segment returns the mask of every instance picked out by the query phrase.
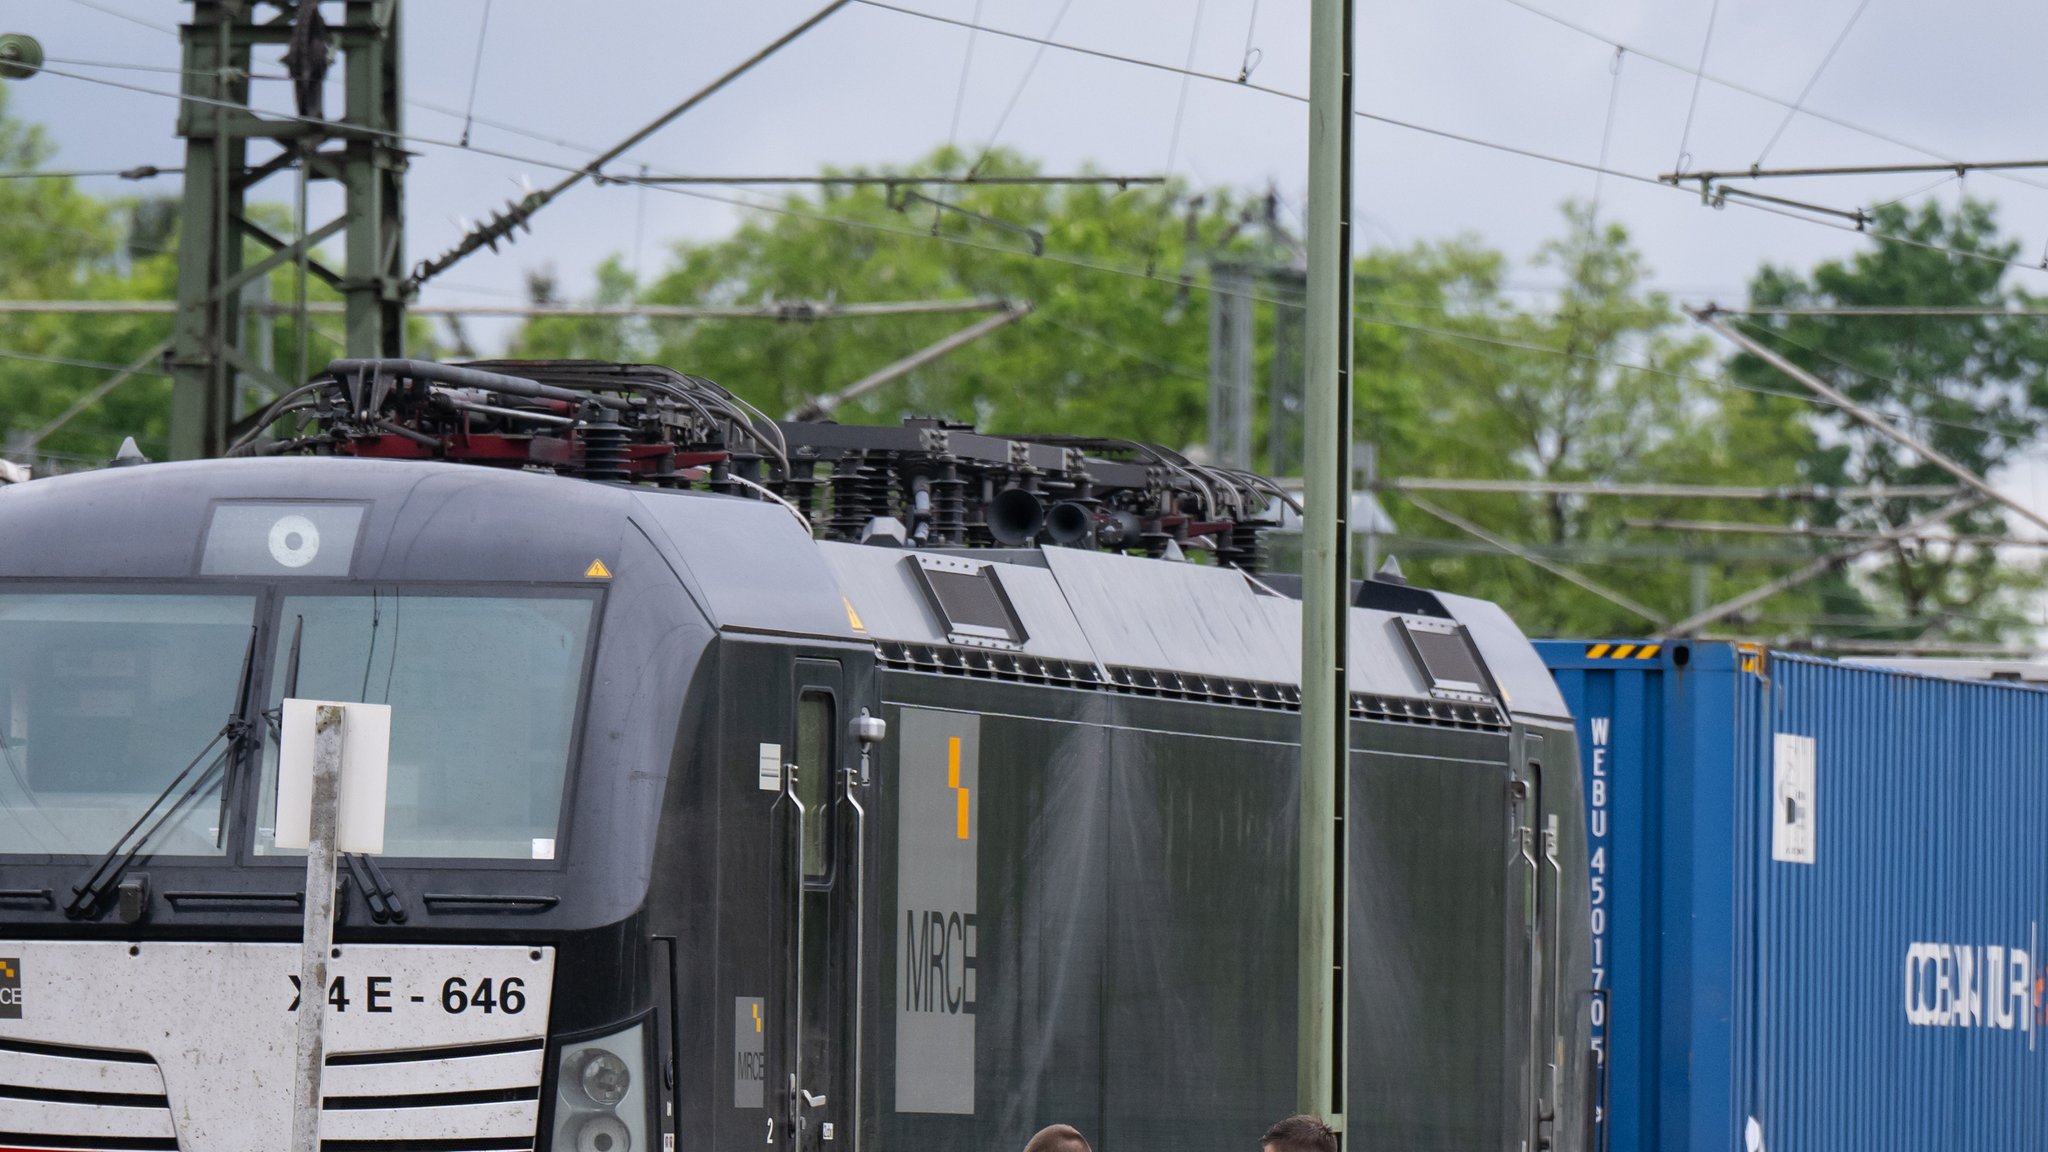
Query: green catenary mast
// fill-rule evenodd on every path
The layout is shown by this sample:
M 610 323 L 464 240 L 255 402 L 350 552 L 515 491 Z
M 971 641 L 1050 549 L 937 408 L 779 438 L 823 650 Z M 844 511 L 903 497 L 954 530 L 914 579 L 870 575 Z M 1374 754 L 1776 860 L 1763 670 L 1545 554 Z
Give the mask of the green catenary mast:
M 241 294 L 278 267 L 296 266 L 339 292 L 345 301 L 347 354 L 363 358 L 403 354 L 403 177 L 397 0 L 347 0 L 341 24 L 328 26 L 315 3 L 247 0 L 193 0 L 191 19 L 182 29 L 184 79 L 178 129 L 187 146 L 179 248 L 178 307 L 170 369 L 174 377 L 171 449 L 174 458 L 210 457 L 223 451 L 241 417 L 244 385 L 279 393 L 296 374 L 273 370 L 251 354 Z M 340 183 L 345 197 L 340 217 L 319 225 L 301 218 L 300 235 L 280 238 L 245 212 L 250 189 L 283 171 Z M 257 115 L 249 104 L 251 53 L 258 46 L 284 46 L 293 82 L 293 115 Z M 336 117 L 324 107 L 321 85 L 336 55 L 345 77 L 344 108 Z M 313 249 L 339 235 L 345 262 L 339 271 L 311 258 Z M 254 142 L 274 143 L 279 151 L 250 160 Z M 252 262 L 245 257 L 250 244 L 267 251 Z M 309 332 L 302 313 L 298 327 L 302 345 Z

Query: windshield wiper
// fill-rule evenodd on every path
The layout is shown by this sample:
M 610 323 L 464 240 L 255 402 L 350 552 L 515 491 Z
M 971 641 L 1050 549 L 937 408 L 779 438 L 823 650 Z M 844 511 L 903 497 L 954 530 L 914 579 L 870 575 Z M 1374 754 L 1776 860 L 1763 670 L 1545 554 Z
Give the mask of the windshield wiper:
M 362 888 L 365 901 L 370 910 L 373 921 L 380 924 L 392 922 L 403 923 L 407 920 L 407 912 L 402 898 L 382 872 L 371 855 L 351 853 L 343 856 L 350 875 L 355 877 L 357 885 Z
M 277 708 L 262 713 L 262 718 L 267 722 L 271 740 L 282 745 L 282 700 L 296 698 L 301 660 L 304 625 L 304 616 L 297 616 L 287 662 L 282 694 Z
M 66 903 L 65 915 L 73 919 L 94 918 L 99 914 L 101 902 L 152 837 L 211 782 L 222 767 L 240 755 L 254 726 L 243 717 L 250 694 L 252 670 L 259 632 L 253 625 L 241 672 L 233 715 L 198 754 L 177 774 L 98 860 L 80 883 L 73 886 L 73 897 Z M 228 744 L 144 831 L 143 825 L 169 800 L 217 746 Z M 229 791 L 222 781 L 223 810 Z M 216 840 L 224 836 L 224 818 Z

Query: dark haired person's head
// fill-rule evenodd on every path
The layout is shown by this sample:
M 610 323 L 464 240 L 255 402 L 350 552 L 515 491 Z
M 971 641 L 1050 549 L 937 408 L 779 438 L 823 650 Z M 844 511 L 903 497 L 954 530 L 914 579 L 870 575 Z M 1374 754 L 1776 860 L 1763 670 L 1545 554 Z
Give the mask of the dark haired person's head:
M 1336 1134 L 1319 1118 L 1309 1115 L 1295 1115 L 1276 1123 L 1265 1134 L 1262 1141 L 1262 1152 L 1337 1152 L 1338 1144 Z
M 1091 1146 L 1074 1127 L 1064 1124 L 1055 1124 L 1042 1129 L 1027 1142 L 1024 1152 L 1092 1152 Z

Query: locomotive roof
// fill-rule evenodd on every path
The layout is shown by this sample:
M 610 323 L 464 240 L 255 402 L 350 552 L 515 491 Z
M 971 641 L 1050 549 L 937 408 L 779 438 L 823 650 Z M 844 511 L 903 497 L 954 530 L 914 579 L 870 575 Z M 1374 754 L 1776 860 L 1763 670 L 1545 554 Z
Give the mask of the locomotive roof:
M 215 506 L 232 501 L 360 504 L 366 509 L 352 577 L 372 581 L 561 583 L 580 579 L 594 559 L 614 566 L 635 536 L 652 545 L 719 629 L 874 642 L 909 665 L 930 652 L 1085 669 L 1097 682 L 1118 686 L 1159 672 L 1220 685 L 1296 685 L 1299 665 L 1299 602 L 1235 569 L 1072 549 L 944 554 L 870 545 L 814 541 L 788 510 L 769 501 L 596 483 L 504 469 L 422 462 L 299 457 L 159 464 L 73 475 L 0 487 L 0 578 L 195 578 Z M 1433 687 L 1405 630 L 1423 616 L 1461 625 L 1512 712 L 1562 718 L 1568 713 L 1540 658 L 1504 612 L 1489 602 L 1415 590 L 1393 607 L 1351 610 L 1351 690 L 1375 698 L 1429 702 Z M 990 572 L 1018 627 L 1010 641 L 966 638 L 943 617 L 927 570 L 950 565 L 960 572 Z

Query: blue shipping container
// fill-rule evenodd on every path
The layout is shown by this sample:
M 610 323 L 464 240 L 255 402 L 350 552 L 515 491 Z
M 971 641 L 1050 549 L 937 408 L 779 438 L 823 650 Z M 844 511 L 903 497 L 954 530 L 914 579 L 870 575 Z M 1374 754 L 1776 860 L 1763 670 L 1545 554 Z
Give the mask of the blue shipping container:
M 1610 1056 L 1608 1134 L 1613 1152 L 2048 1150 L 2048 939 L 2048 691 L 2016 685 L 1951 681 L 1717 643 L 1546 642 L 1539 646 L 1577 720 L 1589 814 L 1595 979 L 1611 990 L 1599 1028 Z

